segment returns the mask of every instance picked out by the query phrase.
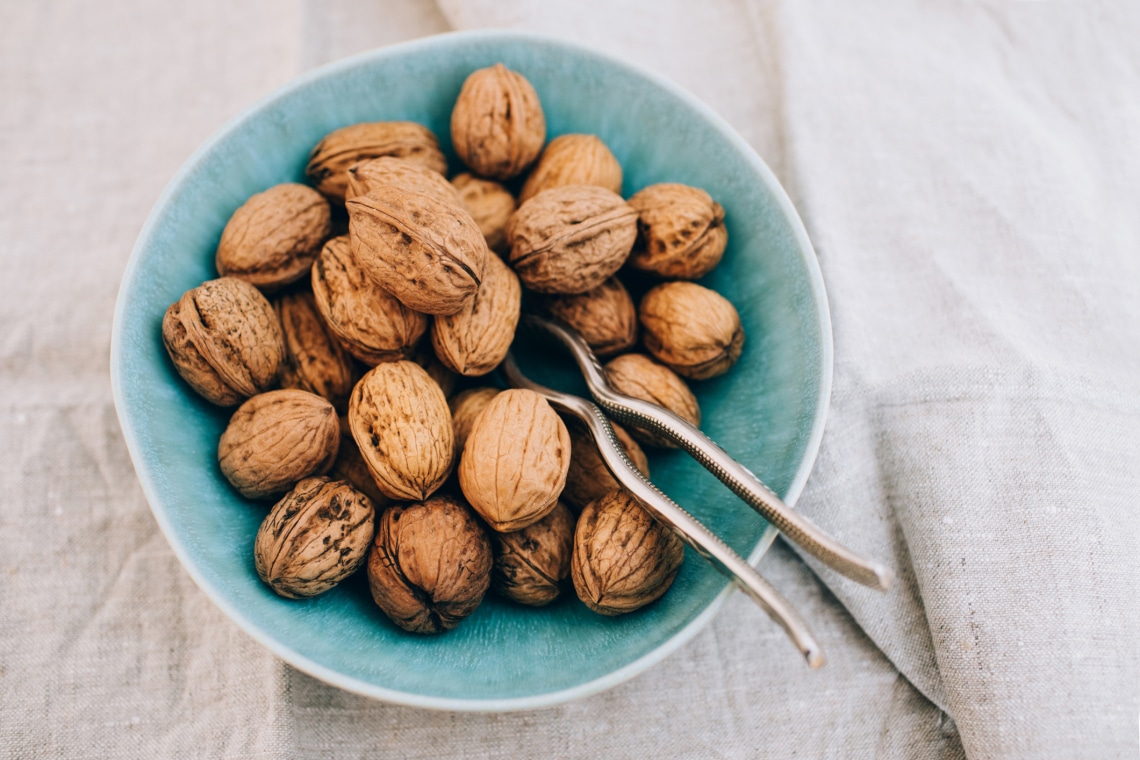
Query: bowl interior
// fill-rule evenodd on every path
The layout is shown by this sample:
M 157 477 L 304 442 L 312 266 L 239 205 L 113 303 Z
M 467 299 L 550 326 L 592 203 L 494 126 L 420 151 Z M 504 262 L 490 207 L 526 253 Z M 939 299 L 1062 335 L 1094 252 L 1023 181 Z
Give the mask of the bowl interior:
M 704 188 L 726 208 L 730 244 L 723 263 L 704 281 L 738 306 L 747 335 L 741 362 L 726 376 L 693 385 L 702 407 L 705 431 L 786 498 L 798 495 L 817 449 L 830 379 L 830 336 L 821 280 L 802 226 L 775 180 L 754 153 L 712 113 L 673 86 L 623 63 L 564 43 L 502 33 L 468 33 L 439 37 L 359 56 L 312 73 L 247 111 L 197 152 L 168 187 L 143 230 L 122 285 L 116 317 L 112 369 L 118 409 L 135 467 L 159 522 L 185 566 L 204 590 L 249 633 L 296 667 L 342 687 L 394 701 L 450 709 L 505 709 L 547 704 L 598 690 L 639 672 L 696 632 L 723 601 L 726 581 L 690 551 L 670 593 L 639 612 L 616 618 L 596 616 L 570 595 L 544 609 L 529 609 L 490 596 L 474 615 L 451 633 L 430 638 L 404 633 L 378 612 L 360 575 L 320 598 L 302 602 L 280 599 L 259 581 L 253 568 L 251 544 L 267 507 L 246 502 L 229 487 L 218 469 L 215 446 L 229 416 L 198 397 L 180 380 L 163 349 L 159 331 L 163 312 L 182 292 L 216 276 L 212 256 L 227 218 L 251 195 L 283 181 L 300 181 L 311 146 L 334 128 L 361 121 L 409 119 L 430 126 L 450 155 L 449 114 L 466 74 L 499 61 L 529 77 L 541 97 L 551 137 L 570 132 L 597 133 L 611 148 L 625 169 L 624 195 L 654 182 L 678 181 Z M 652 478 L 742 554 L 758 555 L 770 539 L 767 524 L 683 453 L 652 453 Z

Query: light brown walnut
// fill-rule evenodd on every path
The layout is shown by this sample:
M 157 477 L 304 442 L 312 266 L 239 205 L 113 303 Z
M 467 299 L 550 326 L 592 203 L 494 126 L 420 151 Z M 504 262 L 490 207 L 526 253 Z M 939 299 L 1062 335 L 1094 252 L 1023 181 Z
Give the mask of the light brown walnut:
M 741 354 L 744 338 L 744 332 L 738 312 L 729 301 L 714 291 L 691 282 L 670 282 L 653 288 L 643 296 L 639 309 L 639 319 L 643 329 L 646 349 L 656 358 L 682 376 L 699 380 L 721 375 L 733 366 Z
M 639 212 L 638 239 L 629 261 L 632 267 L 669 279 L 696 280 L 709 273 L 720 262 L 727 244 L 724 209 L 703 190 L 682 184 L 664 183 L 644 188 L 629 199 L 629 204 Z
M 600 285 L 584 293 L 549 297 L 545 302 L 546 309 L 551 315 L 576 330 L 598 356 L 603 357 L 610 356 L 632 348 L 636 344 L 638 331 L 637 310 L 627 290 L 616 277 L 610 277 Z
M 597 185 L 617 194 L 621 193 L 623 175 L 620 163 L 601 139 L 590 134 L 566 134 L 553 139 L 546 147 L 519 194 L 519 204 L 545 190 L 568 185 Z
M 510 348 L 520 316 L 522 291 L 518 278 L 512 270 L 496 256 L 489 256 L 487 262 L 484 278 L 475 296 L 457 314 L 436 316 L 432 323 L 431 338 L 435 353 L 444 365 L 463 376 L 481 376 L 489 373 L 502 362 Z
M 575 524 L 575 517 L 565 505 L 559 502 L 551 512 L 541 520 L 517 532 L 504 534 L 492 532 L 491 539 L 494 556 L 490 587 L 497 593 L 519 603 L 532 606 L 545 606 L 559 596 L 565 581 L 569 577 Z
M 476 177 L 469 173 L 463 173 L 450 180 L 458 190 L 463 203 L 482 232 L 490 249 L 499 252 L 506 251 L 506 227 L 517 206 L 515 199 L 507 189 L 497 182 Z
M 491 400 L 499 393 L 501 389 L 490 387 L 479 387 L 467 389 L 458 394 L 448 402 L 452 417 L 456 456 L 457 462 L 476 419 Z
M 388 156 L 419 164 L 442 175 L 447 172 L 447 163 L 434 134 L 424 126 L 414 122 L 390 121 L 354 124 L 334 131 L 321 140 L 312 150 L 306 170 L 309 181 L 325 196 L 338 202 L 343 202 L 347 191 L 349 167 L 366 160 Z
M 356 380 L 356 372 L 351 356 L 336 337 L 318 310 L 311 291 L 295 290 L 275 298 L 274 306 L 280 320 L 285 343 L 285 360 L 282 365 L 281 384 L 282 388 L 294 388 L 315 393 L 329 400 L 340 413 L 347 409 L 347 401 Z
M 383 185 L 399 185 L 415 191 L 438 195 L 441 200 L 458 205 L 464 205 L 459 192 L 442 174 L 421 164 L 393 157 L 383 157 L 360 162 L 349 167 L 346 200 L 368 193 L 372 188 Z
M 593 437 L 580 423 L 568 425 L 572 448 L 571 461 L 561 499 L 579 512 L 590 502 L 621 486 L 612 474 L 603 460 Z M 649 478 L 648 460 L 643 450 L 625 429 L 614 423 L 610 423 L 618 440 L 628 457 L 642 474 Z
M 625 354 L 615 358 L 605 365 L 606 378 L 610 385 L 619 392 L 666 408 L 699 428 L 701 417 L 698 402 L 684 381 L 673 371 L 643 354 Z M 676 448 L 675 444 L 660 435 L 630 426 L 630 433 L 643 444 L 668 448 Z
M 500 63 L 474 72 L 466 79 L 453 109 L 451 119 L 452 142 L 460 159 L 478 175 L 499 180 L 509 179 L 521 173 L 537 158 L 545 142 L 546 124 L 540 101 L 533 87 L 525 77 Z

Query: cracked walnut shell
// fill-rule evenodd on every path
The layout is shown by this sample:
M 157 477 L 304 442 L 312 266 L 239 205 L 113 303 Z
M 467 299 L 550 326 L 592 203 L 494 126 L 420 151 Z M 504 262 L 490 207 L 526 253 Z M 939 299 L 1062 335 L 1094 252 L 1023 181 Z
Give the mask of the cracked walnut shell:
M 464 376 L 480 376 L 488 374 L 503 361 L 512 343 L 520 315 L 522 291 L 517 277 L 512 270 L 496 256 L 489 256 L 483 280 L 475 296 L 456 314 L 435 316 L 431 329 L 432 345 L 439 360 L 449 368 Z
M 311 292 L 294 290 L 275 299 L 274 306 L 280 320 L 286 348 L 281 375 L 281 386 L 312 392 L 329 400 L 339 412 L 346 410 L 348 398 L 356 379 L 356 372 L 350 355 L 336 338 L 318 310 Z
M 364 562 L 373 537 L 375 510 L 370 500 L 345 482 L 331 481 L 325 476 L 303 479 L 268 514 L 257 533 L 254 550 L 255 568 L 260 578 L 278 594 L 290 598 L 307 598 L 326 592 L 357 570 Z
M 388 156 L 419 164 L 442 175 L 447 171 L 447 163 L 434 134 L 428 128 L 413 122 L 389 121 L 354 124 L 334 131 L 322 139 L 312 150 L 306 170 L 310 182 L 325 196 L 337 201 L 344 201 L 348 185 L 348 170 L 352 166 L 366 160 Z
M 483 279 L 489 252 L 483 234 L 465 209 L 434 194 L 414 191 L 398 185 L 381 185 L 371 189 L 369 194 L 350 199 L 347 203 L 352 250 L 360 267 L 381 287 L 410 309 L 427 314 L 454 314 L 473 298 Z
M 328 202 L 318 193 L 305 185 L 288 183 L 279 185 L 251 197 L 233 214 L 224 229 L 215 256 L 216 267 L 220 275 L 238 277 L 266 291 L 271 291 L 305 277 L 331 229 L 331 212 Z
M 353 253 L 347 235 L 328 240 L 313 266 L 311 279 L 315 303 L 330 330 L 349 352 L 369 366 L 408 358 L 428 328 L 429 318 L 407 307 L 380 287 L 362 271 Z
M 720 262 L 727 244 L 727 230 L 724 223 L 724 209 L 701 189 L 677 183 L 664 183 L 647 187 L 635 194 L 627 202 L 639 212 L 638 239 L 629 262 L 633 268 L 655 274 L 663 278 L 694 280 L 703 277 Z
M 632 299 L 622 283 L 615 277 L 610 277 L 600 285 L 584 293 L 549 297 L 545 303 L 546 310 L 554 317 L 576 330 L 598 357 L 610 356 L 632 348 L 637 340 L 637 311 Z
M 543 111 L 537 94 L 528 80 L 500 63 L 474 72 L 466 79 L 453 109 L 450 124 L 453 145 L 460 159 L 477 174 L 499 180 L 509 179 L 519 174 L 537 158 L 545 142 L 546 126 Z
M 553 139 L 546 147 L 519 194 L 519 202 L 523 203 L 544 190 L 569 185 L 597 185 L 620 195 L 623 175 L 621 165 L 601 139 L 590 134 L 566 134 Z
M 582 293 L 600 285 L 620 268 L 628 256 L 636 237 L 637 212 L 616 194 L 603 188 L 584 185 L 570 185 L 542 192 L 521 205 L 512 218 L 507 231 L 510 247 L 509 262 L 526 286 L 541 293 Z
M 422 503 L 390 506 L 381 516 L 367 566 L 369 584 L 373 600 L 395 624 L 406 631 L 428 634 L 451 630 L 478 607 L 489 587 L 492 562 L 492 550 L 486 533 L 469 507 L 451 496 L 437 496 Z
M 501 392 L 493 398 L 475 420 L 463 449 L 458 471 L 460 486 L 469 503 L 494 530 L 504 533 L 519 530 L 542 519 L 553 509 L 564 486 L 570 460 L 570 439 L 565 425 L 543 397 L 529 390 L 512 389 Z
M 590 609 L 604 615 L 618 615 L 644 607 L 664 594 L 673 582 L 684 557 L 683 545 L 678 537 L 659 523 L 625 491 L 614 491 L 587 505 L 579 517 L 575 533 L 570 575 L 578 596 Z
M 165 347 L 179 374 L 200 395 L 218 406 L 234 406 L 246 398 L 269 389 L 277 382 L 285 351 L 281 327 L 271 304 L 252 284 L 233 277 L 223 277 L 203 284 L 188 291 L 166 311 L 162 324 L 162 336 Z
M 390 499 L 419 501 L 427 498 L 443 484 L 450 472 L 453 459 L 453 431 L 446 399 L 441 389 L 419 365 L 409 361 L 380 364 L 366 374 L 358 383 L 350 399 L 348 416 L 351 432 L 380 491 Z
M 541 520 L 517 532 L 504 534 L 496 533 L 491 535 L 494 557 L 490 586 L 497 593 L 519 603 L 534 606 L 544 606 L 559 596 L 564 582 L 569 575 L 575 524 L 575 517 L 565 505 L 558 502 L 553 510 Z
M 610 361 L 604 368 L 607 380 L 613 389 L 619 392 L 666 408 L 699 428 L 701 416 L 697 400 L 683 380 L 671 370 L 643 354 L 624 354 Z M 662 436 L 632 427 L 630 433 L 641 442 L 647 445 L 676 449 L 676 444 Z
M 742 351 L 744 333 L 738 312 L 729 301 L 714 291 L 691 282 L 672 282 L 656 286 L 643 296 L 639 310 L 639 319 L 643 328 L 645 346 L 654 357 L 681 375 L 693 379 L 705 379 L 721 375 L 734 365 Z
M 306 391 L 287 389 L 267 392 L 251 398 L 235 411 L 219 441 L 218 460 L 224 476 L 245 498 L 258 499 L 285 492 L 306 477 L 327 472 L 337 456 L 340 438 L 338 419 L 333 406 L 325 399 Z

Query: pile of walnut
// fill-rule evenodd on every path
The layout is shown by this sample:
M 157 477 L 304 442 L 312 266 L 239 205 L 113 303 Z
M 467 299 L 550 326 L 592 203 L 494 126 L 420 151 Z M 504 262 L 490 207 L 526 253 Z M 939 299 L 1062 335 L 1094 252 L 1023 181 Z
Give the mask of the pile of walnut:
M 723 296 L 691 282 L 717 266 L 726 245 L 723 209 L 702 190 L 679 184 L 652 185 L 623 201 L 621 167 L 603 141 L 591 135 L 562 135 L 544 146 L 547 129 L 538 96 L 524 77 L 499 65 L 471 73 L 453 109 L 450 132 L 456 152 L 471 172 L 446 180 L 447 163 L 434 135 L 418 123 L 360 123 L 330 133 L 313 149 L 306 172 L 313 186 L 283 184 L 254 195 L 232 215 L 215 253 L 219 277 L 187 292 L 165 313 L 163 341 L 181 376 L 207 400 L 224 407 L 239 405 L 218 445 L 221 472 L 249 499 L 279 499 L 258 531 L 253 554 L 258 575 L 280 595 L 301 599 L 325 592 L 364 565 L 375 602 L 400 628 L 425 633 L 450 629 L 475 610 L 489 587 L 522 604 L 543 605 L 558 597 L 569 577 L 587 607 L 607 616 L 635 610 L 662 596 L 675 577 L 683 556 L 681 543 L 618 487 L 586 432 L 566 425 L 543 398 L 530 391 L 474 387 L 452 396 L 459 378 L 486 376 L 505 358 L 519 319 L 523 287 L 533 291 L 539 307 L 577 329 L 600 356 L 613 357 L 606 368 L 611 384 L 629 395 L 656 402 L 699 425 L 699 405 L 682 377 L 700 380 L 723 373 L 740 357 L 743 335 L 738 313 Z M 624 266 L 664 281 L 648 290 L 637 307 L 615 274 Z M 630 457 L 648 475 L 646 459 L 638 444 L 669 445 L 642 432 L 615 428 Z M 347 234 L 333 236 L 334 215 L 347 211 Z M 518 203 L 502 183 L 517 178 Z M 634 352 L 639 329 L 646 354 Z

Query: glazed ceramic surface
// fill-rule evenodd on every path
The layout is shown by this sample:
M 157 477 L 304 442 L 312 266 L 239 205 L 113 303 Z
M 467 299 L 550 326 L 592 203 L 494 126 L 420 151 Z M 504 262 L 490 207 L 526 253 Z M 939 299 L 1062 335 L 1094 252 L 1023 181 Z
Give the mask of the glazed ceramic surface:
M 394 702 L 446 709 L 501 710 L 542 706 L 593 693 L 639 673 L 688 640 L 708 622 L 730 592 L 725 580 L 690 551 L 669 594 L 643 610 L 613 619 L 592 614 L 570 593 L 545 609 L 524 608 L 489 595 L 476 613 L 451 633 L 430 637 L 405 633 L 388 621 L 371 600 L 361 573 L 324 596 L 301 602 L 276 597 L 255 575 L 252 554 L 254 536 L 269 507 L 244 501 L 221 476 L 215 450 L 229 413 L 202 400 L 180 379 L 164 351 L 159 331 L 163 313 L 184 291 L 216 276 L 213 253 L 227 219 L 250 195 L 282 182 L 301 181 L 310 148 L 332 129 L 361 121 L 414 120 L 433 129 L 458 172 L 449 137 L 450 110 L 468 73 L 500 61 L 528 77 L 542 98 L 549 138 L 572 131 L 598 134 L 625 168 L 624 196 L 655 182 L 682 182 L 704 188 L 725 207 L 730 242 L 722 264 L 703 281 L 737 305 L 747 335 L 741 360 L 730 374 L 693 385 L 703 410 L 703 429 L 791 503 L 800 493 L 819 446 L 830 388 L 831 338 L 825 295 L 814 253 L 791 203 L 761 159 L 715 114 L 673 84 L 615 59 L 554 40 L 501 32 L 447 34 L 366 54 L 313 71 L 238 116 L 192 156 L 163 193 L 141 233 L 121 286 L 114 327 L 112 370 L 117 408 L 133 461 L 156 518 L 183 564 L 203 590 L 245 631 L 291 665 L 339 687 Z M 774 538 L 766 523 L 684 453 L 652 453 L 652 477 L 659 486 L 745 555 L 756 561 Z M 531 357 L 523 366 L 538 379 L 565 387 L 573 373 L 550 369 L 557 356 Z M 795 657 L 791 647 L 753 656 Z

